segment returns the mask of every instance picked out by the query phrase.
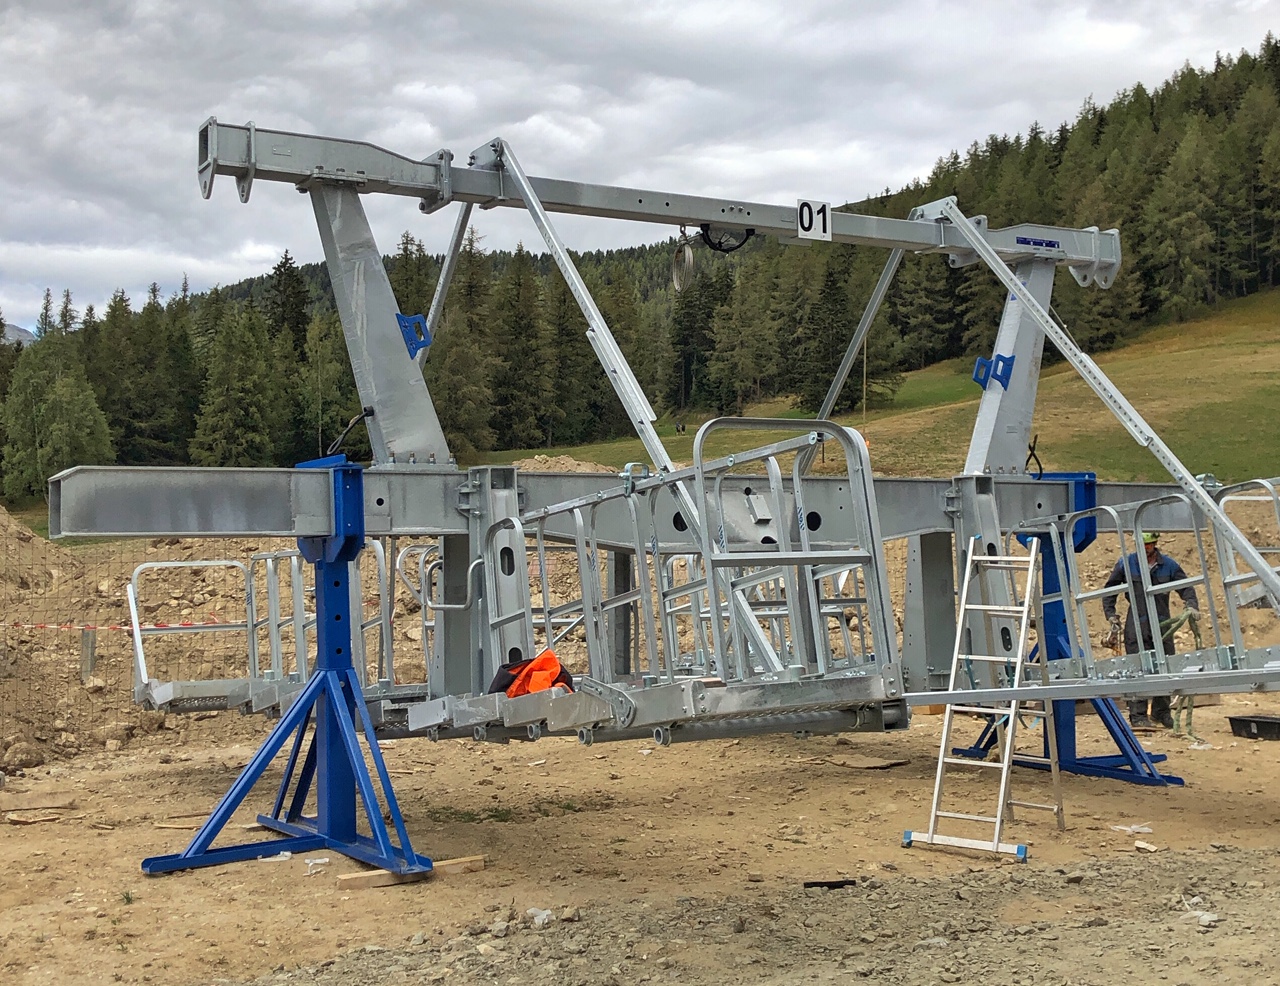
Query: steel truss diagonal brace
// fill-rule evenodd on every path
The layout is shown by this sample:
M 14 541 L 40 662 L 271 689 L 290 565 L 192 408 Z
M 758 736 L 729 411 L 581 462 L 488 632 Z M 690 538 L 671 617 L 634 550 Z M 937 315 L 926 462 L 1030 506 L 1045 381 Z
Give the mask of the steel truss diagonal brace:
M 540 201 L 531 183 L 505 141 L 497 138 L 471 155 L 472 168 L 498 170 L 511 178 L 588 322 L 588 338 L 604 370 L 653 462 L 660 472 L 674 472 L 675 464 L 658 435 L 655 425 L 656 415 L 624 355 L 620 349 Z M 768 644 L 746 600 L 736 593 L 728 593 L 729 605 L 759 651 L 768 651 Z M 673 489 L 692 531 L 707 538 L 706 521 L 685 482 L 676 482 Z
M 656 415 L 559 236 L 531 183 L 507 143 L 499 138 L 472 153 L 472 167 L 479 170 L 499 171 L 511 178 L 588 323 L 588 339 L 654 464 L 663 472 L 674 472 L 674 463 L 654 428 Z M 680 499 L 689 517 L 698 516 L 691 497 L 680 483 Z
M 1062 354 L 1138 443 L 1150 451 L 1200 510 L 1213 520 L 1216 527 L 1256 574 L 1268 592 L 1273 607 L 1280 614 L 1280 577 L 1216 502 L 1097 365 L 1048 314 L 1035 298 L 971 224 L 953 198 L 949 197 L 922 209 L 950 221 L 1011 293 L 1015 295 Z

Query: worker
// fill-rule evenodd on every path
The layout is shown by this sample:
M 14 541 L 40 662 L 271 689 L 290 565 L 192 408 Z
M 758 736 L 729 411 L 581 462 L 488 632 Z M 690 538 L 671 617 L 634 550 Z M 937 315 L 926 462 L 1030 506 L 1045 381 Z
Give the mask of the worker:
M 1181 566 L 1158 548 L 1159 534 L 1147 532 L 1141 535 L 1150 584 L 1154 586 L 1187 580 L 1187 576 Z M 1154 640 L 1146 604 L 1135 605 L 1131 599 L 1123 629 L 1124 653 L 1131 654 L 1144 650 L 1154 650 Z M 1132 726 L 1149 728 L 1153 725 L 1173 728 L 1169 696 L 1155 696 L 1150 699 L 1150 717 L 1146 698 L 1129 702 L 1129 719 Z M 1141 592 L 1142 578 L 1138 556 L 1135 552 L 1116 562 L 1103 588 L 1126 585 L 1126 563 L 1135 591 Z M 1111 640 L 1118 641 L 1121 632 L 1117 609 L 1118 593 L 1103 597 L 1103 611 L 1111 626 Z M 1194 620 L 1199 619 L 1198 602 L 1194 588 L 1189 585 L 1177 590 L 1188 615 Z M 1168 591 L 1153 594 L 1157 622 L 1163 626 L 1170 621 L 1169 595 Z M 1171 630 L 1161 638 L 1165 655 L 1174 653 L 1173 635 Z

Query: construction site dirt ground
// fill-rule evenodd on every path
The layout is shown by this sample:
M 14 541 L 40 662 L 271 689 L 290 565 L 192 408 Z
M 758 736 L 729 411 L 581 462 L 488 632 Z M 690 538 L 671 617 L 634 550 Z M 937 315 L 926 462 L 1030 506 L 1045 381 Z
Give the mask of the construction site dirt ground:
M 265 735 L 270 723 L 226 713 L 204 718 L 168 716 L 163 727 L 112 752 L 98 750 L 9 777 L 0 799 L 0 939 L 0 983 L 412 982 L 593 983 L 1007 982 L 1011 983 L 1280 982 L 1276 916 L 1280 902 L 1280 743 L 1235 738 L 1227 716 L 1280 713 L 1280 699 L 1237 694 L 1195 711 L 1201 749 L 1167 732 L 1142 737 L 1186 786 L 1154 788 L 1064 774 L 1065 833 L 1047 812 L 1023 811 L 1007 833 L 1032 847 L 1026 865 L 977 853 L 901 847 L 902 831 L 927 825 L 942 717 L 916 715 L 908 732 L 800 739 L 779 735 L 658 747 L 633 741 L 583 747 L 568 738 L 507 745 L 401 740 L 385 744 L 387 759 L 415 849 L 440 860 L 484 853 L 486 869 L 399 886 L 345 890 L 335 879 L 362 867 L 332 852 L 240 863 L 158 877 L 141 875 L 142 857 L 180 851 Z M 239 828 L 270 806 L 278 766 L 252 794 L 222 842 L 265 837 Z M 994 807 L 993 771 L 951 787 L 973 811 Z M 1014 775 L 1015 795 L 1035 802 L 1051 800 L 1047 774 L 1025 768 Z M 1080 754 L 1111 750 L 1096 717 L 1080 715 Z M 803 889 L 805 880 L 848 881 L 839 889 Z M 549 925 L 535 929 L 529 909 L 552 911 Z

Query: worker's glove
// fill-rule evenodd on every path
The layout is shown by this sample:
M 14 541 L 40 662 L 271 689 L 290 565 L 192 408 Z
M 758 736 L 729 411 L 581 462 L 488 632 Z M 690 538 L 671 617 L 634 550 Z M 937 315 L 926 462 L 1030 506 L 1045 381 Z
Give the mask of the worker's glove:
M 1113 617 L 1110 621 L 1110 626 L 1109 633 L 1104 636 L 1102 640 L 1102 645 L 1114 649 L 1118 648 L 1120 637 L 1120 622 L 1118 618 Z

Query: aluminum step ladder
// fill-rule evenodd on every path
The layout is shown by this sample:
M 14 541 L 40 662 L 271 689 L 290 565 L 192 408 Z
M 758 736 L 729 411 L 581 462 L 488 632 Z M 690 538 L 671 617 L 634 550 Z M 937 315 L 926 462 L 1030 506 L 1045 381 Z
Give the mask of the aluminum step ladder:
M 1053 811 L 1060 831 L 1065 828 L 1052 701 L 1018 700 L 1017 686 L 1028 682 L 1031 674 L 1048 684 L 1047 662 L 1028 656 L 1027 645 L 1033 612 L 1040 619 L 1040 557 L 1035 540 L 1029 555 L 969 555 L 960 601 L 960 611 L 949 688 L 952 692 L 966 688 L 1009 687 L 1010 698 L 1007 702 L 969 705 L 949 703 L 946 707 L 929 824 L 927 832 L 906 831 L 902 843 L 965 848 L 1013 855 L 1023 861 L 1027 856 L 1027 845 L 1002 841 L 1004 824 L 1013 818 L 1015 807 Z M 1046 764 L 1052 775 L 1054 804 L 1013 800 L 1009 791 L 1020 715 L 1041 721 L 1047 738 L 1048 757 L 1018 754 L 1019 761 Z M 988 815 L 942 809 L 944 788 L 948 769 L 957 767 L 999 772 L 999 788 L 994 814 Z M 995 730 L 998 759 L 976 759 L 952 748 L 952 735 L 957 713 L 984 716 Z M 991 838 L 976 838 L 939 833 L 941 822 L 991 826 Z M 970 640 L 969 651 L 984 637 L 988 653 L 966 653 L 965 640 Z M 1012 625 L 1017 625 L 1016 646 L 1011 647 Z M 999 640 L 1007 653 L 994 654 Z

